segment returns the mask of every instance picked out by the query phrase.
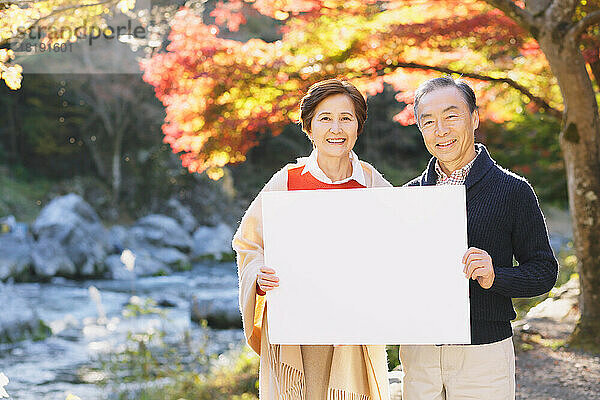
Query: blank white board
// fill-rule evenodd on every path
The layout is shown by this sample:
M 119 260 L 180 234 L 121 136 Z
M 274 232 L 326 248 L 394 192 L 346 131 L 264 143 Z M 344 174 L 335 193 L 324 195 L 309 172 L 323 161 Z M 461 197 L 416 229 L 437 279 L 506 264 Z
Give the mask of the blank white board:
M 270 192 L 262 193 L 265 265 L 274 269 L 281 285 L 267 294 L 267 312 L 270 344 L 455 344 L 470 343 L 468 282 L 463 273 L 462 257 L 467 249 L 466 206 L 465 188 L 461 186 L 447 186 Z

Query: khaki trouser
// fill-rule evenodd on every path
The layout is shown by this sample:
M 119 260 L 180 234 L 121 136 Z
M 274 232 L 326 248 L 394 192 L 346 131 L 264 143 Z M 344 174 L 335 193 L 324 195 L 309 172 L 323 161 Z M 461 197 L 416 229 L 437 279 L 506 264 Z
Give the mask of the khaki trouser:
M 403 400 L 515 400 L 515 358 L 512 337 L 495 343 L 480 345 L 402 345 L 400 349 L 400 356 L 404 372 L 403 389 Z

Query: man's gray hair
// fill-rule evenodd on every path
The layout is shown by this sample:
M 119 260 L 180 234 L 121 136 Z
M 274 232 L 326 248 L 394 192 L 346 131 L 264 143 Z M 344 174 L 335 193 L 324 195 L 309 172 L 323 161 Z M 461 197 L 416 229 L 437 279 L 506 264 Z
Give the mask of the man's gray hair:
M 459 90 L 468 106 L 471 113 L 478 109 L 476 102 L 476 97 L 474 92 L 467 82 L 461 79 L 456 80 L 449 76 L 441 76 L 443 77 L 433 78 L 422 83 L 417 89 L 415 93 L 413 107 L 414 105 L 414 111 L 415 119 L 419 122 L 418 109 L 419 103 L 423 96 L 436 90 L 448 87 L 454 87 Z

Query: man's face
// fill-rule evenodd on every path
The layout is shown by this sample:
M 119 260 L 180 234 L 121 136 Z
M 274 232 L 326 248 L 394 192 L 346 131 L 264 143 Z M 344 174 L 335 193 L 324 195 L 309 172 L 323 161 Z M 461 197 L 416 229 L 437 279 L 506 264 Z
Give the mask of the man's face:
M 418 104 L 418 125 L 423 137 L 425 145 L 431 155 L 438 159 L 443 170 L 448 173 L 461 168 L 472 160 L 476 154 L 474 144 L 474 132 L 479 124 L 479 116 L 476 109 L 472 114 L 460 90 L 454 87 L 446 87 L 437 89 L 423 96 Z

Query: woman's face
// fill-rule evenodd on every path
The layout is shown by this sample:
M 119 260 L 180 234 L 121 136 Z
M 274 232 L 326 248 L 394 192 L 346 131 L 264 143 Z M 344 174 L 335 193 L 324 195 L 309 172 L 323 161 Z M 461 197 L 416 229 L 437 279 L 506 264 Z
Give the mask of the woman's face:
M 309 135 L 317 149 L 320 156 L 333 157 L 347 157 L 354 146 L 358 135 L 358 121 L 355 114 L 354 105 L 349 96 L 342 94 L 336 94 L 327 97 L 317 105 L 314 116 L 311 122 L 311 131 Z

